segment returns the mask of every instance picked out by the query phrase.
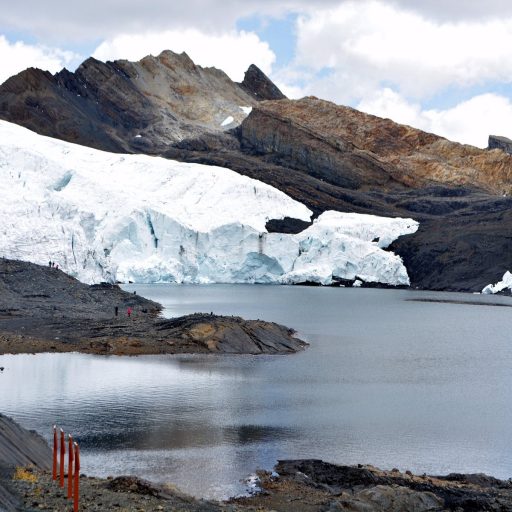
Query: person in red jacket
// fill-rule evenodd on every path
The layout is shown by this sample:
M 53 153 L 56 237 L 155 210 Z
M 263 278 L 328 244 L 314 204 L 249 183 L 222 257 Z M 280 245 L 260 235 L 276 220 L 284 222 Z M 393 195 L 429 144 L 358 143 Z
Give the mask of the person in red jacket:
M 127 313 L 128 317 L 131 317 L 132 309 L 133 308 L 129 307 L 127 309 Z

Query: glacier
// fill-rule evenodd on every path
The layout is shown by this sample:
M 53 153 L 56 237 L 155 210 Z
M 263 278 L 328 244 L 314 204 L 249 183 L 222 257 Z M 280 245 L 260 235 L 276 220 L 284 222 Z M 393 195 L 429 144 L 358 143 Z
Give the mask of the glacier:
M 289 217 L 310 222 L 312 213 L 308 208 L 275 188 L 225 168 L 179 162 L 151 156 L 113 154 L 38 135 L 17 125 L 0 120 L 0 256 L 46 264 L 53 260 L 63 270 L 87 283 L 106 281 L 201 283 L 277 283 L 290 284 L 308 281 L 326 285 L 339 279 L 358 280 L 396 285 L 409 285 L 407 272 L 400 257 L 384 249 L 398 237 L 415 232 L 419 224 L 412 219 L 393 218 L 329 211 L 322 214 L 306 229 L 298 234 L 267 233 L 265 226 L 268 220 Z
M 502 278 L 502 280 L 495 284 L 490 284 L 484 287 L 481 293 L 484 294 L 495 294 L 507 290 L 512 292 L 512 274 L 508 271 L 506 271 Z

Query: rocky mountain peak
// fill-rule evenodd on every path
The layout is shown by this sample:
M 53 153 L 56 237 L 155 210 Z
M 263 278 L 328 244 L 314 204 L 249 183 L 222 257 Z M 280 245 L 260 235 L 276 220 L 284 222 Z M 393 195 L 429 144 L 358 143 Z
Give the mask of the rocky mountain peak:
M 286 97 L 273 82 L 269 79 L 265 73 L 254 64 L 251 64 L 245 74 L 244 79 L 241 83 L 240 86 L 258 101 L 267 100 L 276 100 L 285 99 Z
M 178 54 L 166 49 L 157 56 L 149 55 L 137 62 L 122 60 L 102 62 L 92 57 L 84 61 L 74 73 L 64 69 L 55 75 L 39 70 L 30 69 L 16 75 L 0 86 L 0 119 L 20 124 L 41 134 L 106 150 L 120 152 L 140 152 L 154 154 L 162 152 L 172 144 L 209 133 L 221 133 L 240 124 L 256 101 L 254 97 L 231 79 L 222 71 L 215 68 L 204 68 L 194 63 L 186 53 Z
M 499 149 L 509 154 L 512 154 L 512 140 L 506 137 L 502 136 L 493 135 L 489 135 L 488 144 L 488 149 L 490 150 L 495 149 Z

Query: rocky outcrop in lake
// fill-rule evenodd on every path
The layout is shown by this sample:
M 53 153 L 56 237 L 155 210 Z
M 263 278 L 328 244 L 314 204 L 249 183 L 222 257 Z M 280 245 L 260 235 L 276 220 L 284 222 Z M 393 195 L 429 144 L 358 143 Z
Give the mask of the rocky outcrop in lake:
M 1 258 L 0 263 L 0 353 L 66 352 L 75 351 L 103 354 L 213 353 L 248 354 L 274 354 L 291 353 L 303 350 L 306 344 L 294 336 L 294 331 L 281 325 L 261 320 L 245 320 L 239 317 L 220 316 L 204 313 L 169 319 L 160 317 L 161 305 L 133 293 L 129 293 L 112 284 L 86 285 L 57 269 Z
M 261 472 L 262 486 L 265 493 L 256 503 L 274 510 L 287 510 L 286 505 L 293 501 L 295 512 L 316 511 L 393 512 L 434 512 L 453 511 L 464 512 L 500 510 L 505 511 L 512 511 L 512 483 L 481 474 L 450 474 L 446 476 L 414 475 L 409 471 L 403 473 L 396 469 L 384 471 L 372 466 L 361 465 L 353 466 L 336 465 L 319 460 L 309 459 L 305 460 L 287 460 L 279 461 L 275 468 L 276 476 L 270 473 Z M 238 500 L 247 505 L 255 502 L 251 498 Z

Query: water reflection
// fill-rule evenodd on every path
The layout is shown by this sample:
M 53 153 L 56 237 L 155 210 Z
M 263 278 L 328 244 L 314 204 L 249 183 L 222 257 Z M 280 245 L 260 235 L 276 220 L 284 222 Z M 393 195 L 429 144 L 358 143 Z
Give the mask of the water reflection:
M 271 468 L 278 458 L 315 457 L 342 463 L 366 463 L 432 473 L 484 471 L 505 478 L 512 476 L 512 410 L 510 403 L 512 348 L 508 335 L 509 308 L 406 301 L 420 294 L 402 291 L 325 289 L 290 287 L 241 286 L 137 287 L 138 291 L 166 303 L 166 314 L 183 314 L 198 310 L 256 318 L 266 318 L 295 327 L 312 343 L 308 350 L 292 356 L 158 356 L 130 358 L 70 354 L 2 356 L 0 363 L 7 369 L 0 375 L 0 410 L 50 437 L 52 423 L 57 423 L 76 435 L 83 447 L 84 472 L 101 475 L 133 473 L 157 481 L 170 481 L 199 496 L 221 497 L 244 490 L 239 481 L 259 467 Z

